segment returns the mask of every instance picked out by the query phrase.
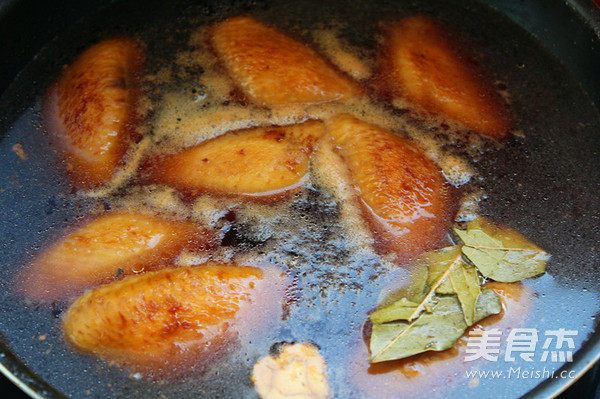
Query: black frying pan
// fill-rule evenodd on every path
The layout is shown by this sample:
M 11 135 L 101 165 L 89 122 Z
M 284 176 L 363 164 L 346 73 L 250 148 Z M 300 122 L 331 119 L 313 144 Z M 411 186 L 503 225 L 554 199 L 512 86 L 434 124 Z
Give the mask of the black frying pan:
M 347 37 L 362 46 L 374 46 L 374 27 L 362 22 L 419 12 L 435 15 L 472 38 L 483 51 L 485 66 L 508 82 L 518 126 L 527 138 L 510 140 L 504 148 L 484 155 L 477 166 L 489 197 L 481 210 L 489 217 L 515 227 L 554 255 L 547 269 L 551 278 L 532 282 L 545 306 L 534 318 L 537 328 L 561 327 L 582 329 L 574 360 L 562 369 L 581 375 L 600 357 L 600 333 L 596 332 L 596 315 L 600 309 L 600 283 L 598 277 L 600 242 L 600 153 L 600 38 L 600 14 L 591 1 L 487 1 L 496 11 L 475 2 L 434 1 L 423 4 L 390 0 L 376 5 L 335 2 L 294 2 L 283 4 L 259 1 L 204 2 L 199 4 L 183 1 L 170 2 L 118 1 L 64 2 L 57 6 L 41 0 L 3 1 L 0 6 L 0 92 L 5 92 L 0 99 L 0 180 L 5 185 L 0 193 L 0 246 L 3 259 L 0 268 L 0 359 L 4 371 L 28 386 L 29 394 L 49 397 L 82 396 L 89 390 L 94 396 L 143 396 L 163 390 L 132 380 L 71 353 L 51 350 L 61 345 L 55 319 L 61 309 L 36 308 L 22 302 L 8 284 L 18 267 L 43 243 L 75 216 L 85 212 L 86 203 L 72 199 L 52 157 L 35 156 L 47 152 L 46 142 L 40 130 L 36 104 L 59 72 L 81 49 L 98 40 L 119 33 L 142 34 L 152 58 L 168 60 L 172 52 L 159 44 L 166 34 L 176 42 L 187 40 L 188 30 L 178 28 L 236 13 L 253 12 L 285 27 L 309 20 L 324 21 L 331 12 L 351 22 Z M 514 395 L 554 396 L 573 381 L 568 379 L 551 379 L 544 381 L 516 381 L 509 384 L 492 384 L 477 395 Z M 17 162 L 10 148 L 16 142 L 22 142 L 31 158 L 25 166 Z M 117 381 L 110 390 L 106 388 L 107 381 Z M 46 334 L 47 340 L 31 339 Z M 182 396 L 192 395 L 182 387 Z

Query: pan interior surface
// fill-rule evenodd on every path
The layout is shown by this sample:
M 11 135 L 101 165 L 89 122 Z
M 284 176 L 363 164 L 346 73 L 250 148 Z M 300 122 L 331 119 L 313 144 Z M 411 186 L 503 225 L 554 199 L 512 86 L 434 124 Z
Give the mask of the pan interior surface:
M 18 272 L 60 231 L 100 205 L 96 201 L 73 194 L 42 125 L 41 102 L 48 87 L 80 51 L 102 39 L 120 35 L 130 35 L 146 45 L 146 74 L 156 74 L 165 68 L 177 68 L 172 61 L 190 49 L 190 38 L 195 29 L 233 15 L 251 14 L 310 42 L 310 29 L 335 27 L 350 44 L 364 50 L 367 57 L 375 57 L 381 24 L 415 14 L 429 14 L 464 35 L 465 45 L 474 47 L 480 64 L 506 86 L 519 134 L 497 148 L 488 148 L 473 162 L 478 174 L 475 184 L 486 193 L 479 212 L 490 219 L 512 227 L 553 255 L 545 275 L 522 283 L 532 294 L 529 314 L 520 327 L 546 331 L 562 329 L 576 331 L 574 352 L 594 342 L 600 298 L 598 273 L 600 246 L 600 114 L 587 94 L 561 64 L 529 34 L 500 13 L 478 2 L 434 0 L 423 4 L 409 1 L 378 2 L 377 8 L 367 2 L 230 1 L 197 4 L 191 1 L 154 2 L 114 1 L 76 22 L 47 44 L 23 70 L 0 99 L 0 204 L 1 248 L 0 281 L 0 342 L 3 346 L 0 362 L 23 363 L 23 380 L 33 374 L 31 385 L 38 387 L 38 378 L 48 383 L 56 392 L 39 385 L 50 396 L 119 398 L 257 397 L 250 376 L 253 365 L 276 342 L 312 341 L 318 345 L 328 364 L 330 386 L 336 398 L 368 397 L 353 385 L 349 370 L 361 341 L 365 316 L 373 308 L 380 293 L 400 273 L 383 270 L 376 259 L 351 257 L 339 250 L 339 206 L 332 197 L 317 190 L 303 190 L 291 200 L 291 208 L 299 223 L 280 225 L 280 234 L 261 238 L 251 226 L 233 224 L 233 243 L 271 254 L 273 260 L 289 255 L 290 247 L 298 236 L 304 247 L 293 249 L 295 259 L 303 268 L 286 270 L 303 277 L 296 283 L 302 296 L 275 330 L 244 352 L 174 381 L 169 379 L 147 380 L 72 349 L 63 339 L 59 321 L 66 304 L 35 305 L 14 289 Z M 545 374 L 510 379 L 466 377 L 464 370 L 452 370 L 439 379 L 430 379 L 420 392 L 422 396 L 435 397 L 523 396 L 549 377 Z M 557 370 L 566 362 L 540 361 L 541 341 L 533 363 L 517 360 L 515 364 L 502 361 L 479 364 L 482 369 L 508 373 L 509 368 L 534 371 Z M 174 79 L 171 87 L 153 87 L 162 91 L 184 87 L 194 90 L 203 76 L 201 69 L 181 72 L 190 81 Z M 569 377 L 554 380 L 557 385 L 569 384 Z M 27 158 L 20 158 L 14 148 L 23 148 Z M 574 353 L 576 363 L 582 355 Z

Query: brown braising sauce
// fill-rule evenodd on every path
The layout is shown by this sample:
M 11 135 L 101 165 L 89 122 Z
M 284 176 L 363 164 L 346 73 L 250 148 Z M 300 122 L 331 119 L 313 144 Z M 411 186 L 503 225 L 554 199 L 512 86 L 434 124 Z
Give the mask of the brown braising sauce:
M 254 330 L 251 324 L 277 326 L 257 337 L 248 340 L 246 333 L 234 343 L 228 342 L 227 356 L 219 357 L 218 366 L 225 370 L 236 369 L 235 359 L 246 356 L 253 359 L 267 354 L 264 349 L 275 343 L 287 341 L 313 342 L 321 349 L 338 379 L 351 380 L 355 389 L 365 395 L 378 397 L 413 392 L 432 374 L 443 376 L 459 362 L 458 355 L 464 348 L 464 339 L 457 347 L 441 353 L 430 353 L 379 365 L 368 365 L 367 345 L 356 338 L 368 314 L 376 306 L 378 293 L 389 281 L 387 274 L 406 279 L 410 274 L 410 261 L 421 253 L 449 244 L 447 233 L 453 221 L 467 220 L 477 212 L 477 203 L 484 195 L 472 181 L 477 176 L 471 163 L 489 147 L 501 146 L 498 142 L 481 137 L 446 119 L 424 114 L 399 97 L 387 103 L 377 93 L 384 90 L 375 90 L 375 62 L 365 49 L 345 42 L 339 33 L 344 23 L 337 21 L 327 27 L 317 26 L 307 35 L 315 41 L 309 44 L 333 64 L 336 71 L 365 89 L 360 95 L 346 99 L 315 104 L 287 104 L 269 108 L 254 104 L 239 94 L 240 89 L 228 74 L 210 44 L 210 27 L 199 27 L 192 32 L 187 48 L 177 53 L 173 63 L 142 77 L 145 92 L 135 113 L 146 116 L 146 122 L 137 128 L 145 137 L 128 149 L 124 162 L 104 184 L 78 194 L 104 205 L 109 209 L 162 215 L 174 220 L 184 220 L 212 230 L 220 239 L 220 245 L 203 250 L 184 248 L 173 262 L 178 267 L 201 267 L 208 261 L 264 268 L 275 266 L 288 286 L 282 299 L 280 284 L 273 284 L 274 295 L 266 296 L 284 312 L 268 312 L 271 319 L 256 314 L 240 324 L 240 329 Z M 406 143 L 439 170 L 446 202 L 439 223 L 433 225 L 422 239 L 425 243 L 405 241 L 395 245 L 390 242 L 357 189 L 356 175 L 348 165 L 348 156 L 326 131 L 339 115 L 349 115 Z M 288 158 L 285 167 L 292 172 L 290 179 L 265 194 L 209 187 L 190 187 L 160 175 L 180 167 L 178 163 L 160 164 L 183 152 L 222 141 L 222 146 L 203 155 L 197 170 L 184 170 L 178 178 L 184 180 L 221 155 L 230 151 L 228 137 L 266 130 L 262 137 L 276 148 L 291 136 L 285 132 L 303 125 L 323 125 L 309 144 L 294 142 L 281 151 Z M 495 326 L 506 328 L 522 318 L 528 310 L 518 306 L 518 297 L 530 295 L 516 284 L 514 297 L 507 289 L 496 287 L 506 304 L 504 316 L 489 318 L 477 327 Z M 181 83 L 186 77 L 175 74 L 185 66 L 204 70 L 192 91 Z M 236 142 L 232 168 L 246 156 L 261 157 L 260 147 L 247 151 Z M 351 355 L 335 360 L 335 352 L 350 348 Z M 183 367 L 188 367 L 193 356 L 187 353 Z M 200 374 L 195 377 L 203 384 L 212 384 Z M 140 371 L 126 361 L 125 365 L 133 373 Z M 253 158 L 252 168 L 265 166 Z M 194 360 L 202 364 L 205 353 Z M 159 377 L 170 379 L 168 370 Z

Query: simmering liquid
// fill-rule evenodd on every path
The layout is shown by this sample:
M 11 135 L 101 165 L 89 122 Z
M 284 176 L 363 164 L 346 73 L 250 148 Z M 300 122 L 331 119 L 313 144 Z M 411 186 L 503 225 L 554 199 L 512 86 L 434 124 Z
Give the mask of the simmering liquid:
M 541 331 L 563 328 L 578 330 L 575 342 L 578 349 L 594 329 L 599 288 L 587 270 L 596 260 L 597 231 L 584 229 L 598 214 L 596 193 L 590 197 L 572 196 L 572 192 L 600 182 L 599 172 L 591 172 L 581 179 L 570 159 L 594 160 L 586 143 L 599 126 L 599 117 L 585 96 L 556 63 L 524 33 L 497 14 L 478 4 L 434 2 L 418 6 L 403 2 L 381 5 L 334 3 L 240 3 L 199 6 L 182 1 L 167 5 L 145 6 L 144 18 L 133 12 L 135 6 L 116 3 L 83 20 L 41 52 L 15 85 L 45 68 L 53 72 L 36 88 L 38 97 L 11 125 L 1 143 L 2 181 L 0 204 L 7 211 L 0 219 L 7 228 L 2 250 L 7 260 L 1 269 L 0 337 L 28 367 L 66 395 L 76 397 L 256 397 L 250 374 L 256 361 L 281 342 L 310 342 L 318 346 L 327 364 L 329 384 L 334 397 L 378 397 L 377 384 L 386 384 L 386 392 L 396 392 L 393 384 L 410 385 L 411 396 L 489 395 L 505 389 L 508 396 L 520 396 L 538 384 L 540 379 L 515 379 L 508 388 L 504 381 L 488 379 L 475 383 L 464 375 L 463 355 L 456 353 L 434 360 L 430 378 L 417 366 L 418 378 L 394 367 L 384 372 L 393 377 L 369 380 L 369 375 L 382 375 L 369 368 L 363 333 L 367 316 L 387 293 L 401 286 L 410 276 L 410 262 L 398 260 L 398 254 L 377 246 L 377 237 L 366 222 L 344 163 L 331 144 L 321 144 L 312 156 L 310 175 L 300 188 L 273 202 L 207 193 L 193 198 L 182 197 L 175 189 L 145 180 L 139 166 L 145 157 L 169 154 L 236 129 L 268 125 L 286 125 L 348 112 L 367 122 L 413 140 L 440 168 L 457 195 L 456 221 L 464 221 L 478 213 L 516 229 L 553 255 L 546 276 L 524 282 L 527 313 L 508 327 L 536 328 Z M 59 322 L 67 302 L 36 305 L 12 290 L 24 265 L 67 228 L 87 216 L 121 208 L 193 220 L 219 231 L 220 245 L 210 252 L 184 251 L 175 262 L 182 266 L 198 265 L 208 260 L 282 269 L 289 279 L 281 316 L 269 330 L 233 343 L 213 362 L 199 361 L 183 376 L 148 379 L 145 374 L 113 367 L 102 360 L 76 352 L 63 340 Z M 386 104 L 373 97 L 347 102 L 268 110 L 243 101 L 206 43 L 207 27 L 216 20 L 239 14 L 252 14 L 312 46 L 344 72 L 368 86 L 372 81 L 382 24 L 418 13 L 431 15 L 464 35 L 456 38 L 488 74 L 498 91 L 504 94 L 515 118 L 514 135 L 502 145 L 464 132 L 442 120 L 417 118 L 407 103 Z M 116 34 L 128 34 L 146 46 L 144 93 L 139 110 L 145 121 L 137 128 L 144 138 L 130 149 L 126 164 L 104 188 L 73 193 L 42 127 L 40 115 L 41 98 L 50 83 L 81 49 Z M 569 128 L 578 132 L 560 152 L 555 146 Z M 507 370 L 509 363 L 477 363 L 478 369 Z M 533 367 L 558 367 L 562 364 L 540 364 L 538 355 Z

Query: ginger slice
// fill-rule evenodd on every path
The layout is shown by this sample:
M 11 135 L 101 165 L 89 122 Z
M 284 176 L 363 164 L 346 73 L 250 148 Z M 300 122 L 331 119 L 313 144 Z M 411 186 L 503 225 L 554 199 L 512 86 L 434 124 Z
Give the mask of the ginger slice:
M 264 357 L 255 364 L 252 374 L 252 380 L 259 395 L 263 399 L 283 399 L 287 398 L 310 399 L 325 399 L 331 396 L 331 392 L 327 382 L 326 363 L 319 351 L 314 345 L 306 343 L 284 344 L 277 356 L 269 355 Z

